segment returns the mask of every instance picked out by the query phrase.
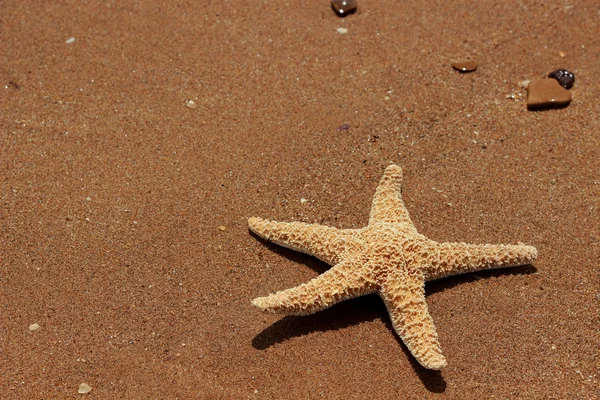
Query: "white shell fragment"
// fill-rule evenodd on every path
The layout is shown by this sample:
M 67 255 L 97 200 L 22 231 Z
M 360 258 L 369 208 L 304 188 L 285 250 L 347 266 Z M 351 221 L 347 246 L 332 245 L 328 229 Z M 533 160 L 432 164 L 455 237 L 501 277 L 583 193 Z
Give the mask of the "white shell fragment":
M 81 383 L 79 386 L 78 391 L 79 394 L 86 394 L 91 392 L 92 391 L 92 387 L 85 383 Z

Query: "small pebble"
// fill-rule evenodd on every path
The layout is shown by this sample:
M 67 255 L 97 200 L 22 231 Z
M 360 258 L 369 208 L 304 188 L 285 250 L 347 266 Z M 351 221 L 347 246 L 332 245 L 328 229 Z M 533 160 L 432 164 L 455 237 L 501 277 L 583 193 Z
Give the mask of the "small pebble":
M 308 202 L 308 200 L 304 198 L 301 198 L 300 201 L 303 205 L 305 203 Z
M 192 100 L 187 100 L 185 106 L 191 109 L 196 109 L 198 107 L 197 103 L 196 103 Z
M 564 106 L 568 105 L 571 100 L 571 93 L 560 85 L 556 79 L 539 79 L 530 83 L 528 87 L 528 93 L 527 106 L 531 109 L 552 108 Z
M 75 40 L 75 38 L 73 37 L 70 38 L 65 41 L 66 44 L 70 44 L 74 42 Z
M 463 73 L 475 71 L 477 69 L 478 65 L 477 61 L 473 60 L 462 60 L 464 61 L 460 61 L 452 62 L 451 64 L 454 69 L 458 71 Z
M 40 327 L 40 325 L 36 323 L 29 325 L 29 330 L 31 331 L 35 331 L 39 329 Z
M 549 74 L 548 77 L 551 78 L 556 79 L 562 87 L 566 89 L 570 89 L 573 85 L 575 80 L 575 77 L 573 73 L 565 69 L 557 69 Z
M 220 226 L 217 228 L 221 231 L 225 231 L 227 228 L 224 226 Z
M 342 131 L 348 131 L 350 128 L 350 124 L 346 123 L 345 124 L 338 126 L 337 131 L 341 132 Z
M 85 383 L 81 383 L 79 386 L 78 391 L 79 394 L 86 394 L 91 392 L 92 391 L 92 387 Z
M 336 29 L 339 34 L 346 34 L 348 31 L 348 29 L 346 28 L 340 27 Z
M 334 11 L 338 16 L 342 17 L 351 14 L 355 12 L 357 8 L 357 0 L 332 0 L 331 5 Z

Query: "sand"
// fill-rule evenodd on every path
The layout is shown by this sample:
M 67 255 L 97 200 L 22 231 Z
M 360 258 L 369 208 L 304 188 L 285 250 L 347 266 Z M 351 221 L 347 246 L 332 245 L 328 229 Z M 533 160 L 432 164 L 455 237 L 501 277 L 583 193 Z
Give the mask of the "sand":
M 155 399 L 483 399 L 600 399 L 600 285 L 598 276 L 600 209 L 600 66 L 599 13 L 597 1 L 556 2 L 434 1 L 382 2 L 360 0 L 358 12 L 341 20 L 324 0 L 257 1 L 25 2 L 9 0 L 0 5 L 0 398 L 7 399 L 41 398 Z M 317 222 L 342 228 L 361 227 L 367 222 L 371 199 L 383 169 L 393 161 L 405 168 L 404 200 L 419 231 L 434 240 L 479 243 L 524 243 L 536 246 L 540 255 L 535 265 L 428 282 L 428 302 L 449 366 L 439 373 L 420 368 L 394 333 L 381 300 L 374 295 L 349 301 L 312 316 L 288 317 L 262 314 L 250 300 L 307 281 L 327 268 L 326 264 L 257 239 L 246 229 L 249 216 L 285 221 Z M 543 77 L 560 67 L 577 74 L 568 108 L 528 112 L 521 82 Z M 477 59 L 478 71 L 463 75 L 451 68 L 452 60 Z M 89 394 L 77 394 L 81 382 L 93 388 Z

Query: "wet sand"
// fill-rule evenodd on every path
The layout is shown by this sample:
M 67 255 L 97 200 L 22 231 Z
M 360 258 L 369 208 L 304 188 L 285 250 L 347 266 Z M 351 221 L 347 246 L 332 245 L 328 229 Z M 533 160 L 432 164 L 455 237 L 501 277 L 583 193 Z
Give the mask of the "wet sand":
M 380 2 L 360 0 L 358 12 L 341 20 L 326 1 L 293 0 L 283 3 L 239 1 L 140 2 L 2 2 L 0 21 L 0 198 L 0 398 L 197 399 L 420 399 L 427 398 L 600 399 L 600 286 L 598 273 L 600 210 L 600 47 L 597 4 L 593 1 L 505 4 L 487 0 L 476 2 Z M 440 372 L 429 372 L 417 364 L 392 330 L 383 302 L 376 295 L 352 300 L 306 318 L 265 315 L 251 305 L 251 299 L 305 282 L 328 268 L 324 263 L 258 239 L 247 231 L 248 216 L 354 228 L 366 225 L 373 193 L 384 168 L 393 162 L 404 167 L 404 200 L 419 231 L 434 240 L 479 243 L 524 243 L 536 246 L 540 255 L 534 265 L 428 282 L 427 299 L 449 365 Z M 570 106 L 544 111 L 528 111 L 522 81 L 541 78 L 561 67 L 576 73 Z M 451 61 L 476 58 L 478 70 L 465 75 L 452 69 Z M 93 387 L 88 395 L 76 393 L 81 382 Z

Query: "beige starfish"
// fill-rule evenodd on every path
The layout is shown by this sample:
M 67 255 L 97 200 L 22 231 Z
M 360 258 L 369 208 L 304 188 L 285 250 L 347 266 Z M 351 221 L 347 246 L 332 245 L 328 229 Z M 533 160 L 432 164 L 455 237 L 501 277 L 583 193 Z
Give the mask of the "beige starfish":
M 396 165 L 390 165 L 385 171 L 374 196 L 368 226 L 361 229 L 339 229 L 320 225 L 297 222 L 288 223 L 269 221 L 258 218 L 249 218 L 249 228 L 258 235 L 279 245 L 314 256 L 334 267 L 307 283 L 253 300 L 253 304 L 266 311 L 294 315 L 312 314 L 344 300 L 376 292 L 383 299 L 391 318 L 394 329 L 420 364 L 426 368 L 438 370 L 447 365 L 439 344 L 436 330 L 426 304 L 424 284 L 428 281 L 453 275 L 482 270 L 523 265 L 532 262 L 538 255 L 535 247 L 523 245 L 481 245 L 461 243 L 437 243 L 418 233 L 409 216 L 401 197 L 402 169 Z

